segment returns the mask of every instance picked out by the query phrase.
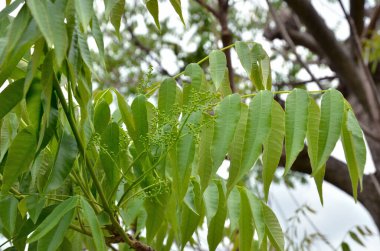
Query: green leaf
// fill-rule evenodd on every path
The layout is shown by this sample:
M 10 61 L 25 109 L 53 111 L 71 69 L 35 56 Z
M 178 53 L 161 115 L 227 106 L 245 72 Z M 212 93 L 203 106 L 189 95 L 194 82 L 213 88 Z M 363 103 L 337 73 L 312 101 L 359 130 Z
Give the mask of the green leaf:
M 273 94 L 268 91 L 260 91 L 252 100 L 249 106 L 248 116 L 247 121 L 247 127 L 245 133 L 245 140 L 244 144 L 241 168 L 239 176 L 239 179 L 243 177 L 252 167 L 257 160 L 260 155 L 262 151 L 262 145 L 266 140 L 268 136 L 270 131 L 271 119 L 271 114 L 273 99 Z
M 59 143 L 58 149 L 52 169 L 51 169 L 47 179 L 46 187 L 43 192 L 46 192 L 57 189 L 62 185 L 69 174 L 70 173 L 78 153 L 78 149 L 76 141 L 74 137 L 66 132 L 64 132 Z
M 135 127 L 135 123 L 133 118 L 132 111 L 130 107 L 127 103 L 123 96 L 115 89 L 114 90 L 114 91 L 117 97 L 117 101 L 122 117 L 122 119 L 127 128 L 128 132 L 128 133 L 135 142 L 137 139 L 137 135 Z
M 239 59 L 249 78 L 251 76 L 252 64 L 252 59 L 251 52 L 247 44 L 248 43 L 238 41 L 238 42 L 235 43 L 235 48 Z
M 199 65 L 195 63 L 190 63 L 192 64 L 187 65 L 185 69 L 185 75 L 190 77 L 191 79 L 191 86 L 198 90 L 201 86 L 204 79 L 205 78 L 204 73 L 202 69 Z
M 159 11 L 158 0 L 147 0 L 145 3 L 148 10 L 154 19 L 154 21 L 158 29 L 159 30 L 160 30 L 159 15 Z
M 79 50 L 83 60 L 89 69 L 92 69 L 92 60 L 90 52 L 87 41 L 87 38 L 85 34 L 79 31 L 77 34 L 78 36 L 78 40 Z M 92 71 L 93 74 L 96 74 L 94 73 L 96 72 Z M 78 2 L 77 0 L 76 2 Z
M 34 129 L 32 126 L 28 126 L 17 134 L 10 147 L 8 151 L 8 156 L 5 163 L 3 174 L 3 183 L 1 189 L 2 193 L 6 193 L 17 180 L 18 176 L 19 176 L 28 169 L 32 162 L 33 161 L 37 145 L 36 139 L 36 135 L 34 133 Z
M 235 131 L 236 127 L 240 117 L 241 99 L 239 94 L 233 94 L 226 97 L 220 102 L 216 108 L 215 113 L 214 133 L 213 138 L 211 149 L 212 159 L 213 162 L 212 173 L 215 173 L 224 160 L 228 150 L 228 148 L 233 138 Z
M 357 234 L 352 231 L 349 231 L 349 234 L 352 239 L 357 243 L 362 246 L 365 247 L 364 243 L 362 241 L 358 236 Z
M 111 22 L 114 27 L 116 34 L 120 39 L 120 26 L 123 13 L 124 15 L 125 9 L 125 0 L 118 0 L 116 4 L 114 2 L 114 6 L 112 9 L 110 17 Z
M 100 251 L 107 250 L 103 233 L 100 224 L 96 215 L 93 209 L 87 201 L 82 197 L 81 198 L 81 204 L 83 212 L 84 217 L 88 223 L 91 231 L 92 237 L 94 241 L 95 247 L 97 251 Z
M 251 74 L 250 78 L 254 84 L 257 90 L 264 90 L 265 88 L 263 80 L 261 64 L 261 53 L 262 49 L 260 44 L 255 43 L 251 51 L 252 61 L 252 67 Z
M 350 251 L 351 250 L 349 245 L 345 242 L 342 242 L 341 245 L 342 251 Z
M 250 251 L 253 238 L 254 228 L 254 223 L 253 216 L 249 199 L 247 195 L 246 189 L 242 188 L 244 189 L 240 189 L 240 207 L 239 228 L 239 250 L 246 251 Z
M 191 203 L 184 203 L 183 202 L 180 229 L 181 227 L 181 247 L 184 248 L 186 244 L 191 238 L 197 227 L 201 218 L 200 214 L 196 213 L 201 209 L 201 193 L 200 186 L 198 182 L 193 179 L 189 188 L 190 194 L 188 191 L 187 195 L 192 196 L 191 201 L 192 200 L 194 205 L 188 205 Z M 186 198 L 185 200 L 184 202 L 186 202 Z
M 145 207 L 147 214 L 146 227 L 147 235 L 147 239 L 148 243 L 151 243 L 159 230 L 164 221 L 165 217 L 165 215 L 166 203 L 168 198 L 168 194 L 163 194 L 159 196 L 157 196 L 157 197 L 145 200 Z
M 94 117 L 94 127 L 96 132 L 100 134 L 103 132 L 109 123 L 111 118 L 110 109 L 107 102 L 103 99 L 95 106 Z
M 296 88 L 289 94 L 286 100 L 285 107 L 285 139 L 286 161 L 284 175 L 286 175 L 290 169 L 297 157 L 304 147 L 304 142 L 306 134 L 307 129 L 308 113 L 308 106 L 309 98 L 308 93 L 304 90 Z
M 254 220 L 255 228 L 257 232 L 259 244 L 260 247 L 265 242 L 266 236 L 266 225 L 264 217 L 263 208 L 264 203 L 261 202 L 252 192 L 248 191 L 247 190 L 247 194 L 250 202 L 252 213 Z
M 331 89 L 322 96 L 321 107 L 321 116 L 319 129 L 318 148 L 318 164 L 317 168 L 313 174 L 315 174 L 326 162 L 334 148 L 340 136 L 343 118 L 344 110 L 344 103 L 342 94 L 338 90 Z
M 0 94 L 0 102 L 1 106 L 0 111 L 0 120 L 12 110 L 22 99 L 23 98 L 24 82 L 25 79 L 20 79 L 8 85 Z
M 87 30 L 87 27 L 91 19 L 94 14 L 93 11 L 93 0 L 81 0 L 79 1 L 75 1 L 75 7 L 78 18 L 82 26 L 82 28 L 83 30 Z
M 228 196 L 227 204 L 228 208 L 228 213 L 230 221 L 230 235 L 232 235 L 234 231 L 238 229 L 239 228 L 240 202 L 240 195 L 239 191 L 235 186 L 231 191 Z
M 180 18 L 183 24 L 185 25 L 185 24 L 182 13 L 181 6 L 181 0 L 170 0 L 170 2 L 176 12 Z
M 306 135 L 308 147 L 308 153 L 313 171 L 317 169 L 318 145 L 319 132 L 320 120 L 320 110 L 317 104 L 313 98 L 309 98 L 308 110 L 308 114 L 307 131 Z M 324 165 L 315 173 L 314 178 L 320 198 L 321 204 L 323 204 L 323 195 L 322 186 L 325 170 L 325 165 Z
M 239 121 L 231 144 L 229 150 L 230 164 L 228 181 L 227 185 L 228 191 L 231 191 L 237 182 L 240 177 L 241 168 L 242 166 L 243 154 L 243 150 L 246 138 L 245 137 L 247 125 L 248 109 L 246 104 L 241 103 L 241 112 Z
M 162 83 L 159 90 L 158 101 L 158 106 L 159 112 L 168 117 L 170 117 L 174 115 L 174 105 L 176 102 L 176 83 L 174 79 L 172 78 L 166 78 Z
M 229 72 L 227 66 L 225 69 L 225 72 L 223 80 L 219 89 L 222 95 L 222 97 L 225 97 L 232 94 L 232 92 L 229 79 Z
M 265 200 L 268 200 L 269 189 L 282 154 L 283 143 L 285 130 L 285 126 L 284 119 L 285 115 L 281 105 L 274 101 L 272 105 L 271 118 L 271 127 L 269 135 L 264 145 L 264 149 L 262 158 L 263 162 L 263 181 Z
M 263 203 L 262 202 L 264 220 L 266 228 L 266 233 L 267 233 L 272 245 L 278 250 L 284 251 L 284 238 L 282 230 L 280 225 L 275 215 L 269 207 Z
M 198 148 L 198 175 L 200 179 L 201 186 L 202 192 L 206 189 L 212 176 L 213 171 L 211 167 L 212 167 L 212 163 L 211 146 L 213 141 L 214 129 L 214 119 L 208 114 L 203 114 L 201 125 L 202 124 L 204 125 L 201 130 L 200 135 L 200 140 Z
M 205 207 L 206 211 L 206 217 L 208 222 L 212 221 L 211 220 L 215 215 L 217 211 L 218 207 L 219 198 L 218 191 L 218 187 L 216 184 L 216 182 L 212 182 L 207 188 L 203 194 Z
M 18 200 L 15 198 L 11 196 L 6 196 L 8 197 L 3 197 L 0 201 L 0 209 L 1 207 L 0 214 L 0 223 L 1 227 L 7 231 L 12 237 L 14 233 L 16 229 L 15 229 L 17 225 L 16 223 L 18 210 Z
M 40 239 L 38 240 L 37 249 L 39 251 L 53 251 L 57 250 L 63 241 L 64 241 L 65 235 L 73 218 L 75 211 L 76 210 L 72 209 L 65 214 L 60 221 L 57 226 L 56 226 L 52 229 L 44 236 Z
M 48 44 L 50 48 L 54 47 L 56 54 L 56 59 L 59 67 L 65 57 L 68 46 L 68 39 L 65 24 L 64 22 L 65 16 L 66 1 L 56 1 L 55 3 L 48 1 L 32 0 L 27 2 L 29 8 L 33 16 L 37 23 L 39 28 Z M 74 1 L 77 2 L 85 2 L 83 1 Z
M 148 131 L 148 126 L 147 113 L 146 102 L 147 104 L 146 98 L 144 95 L 140 94 L 133 101 L 131 107 L 135 125 L 136 125 L 137 136 L 140 137 L 144 137 L 147 135 Z
M 99 21 L 95 14 L 92 17 L 91 27 L 92 33 L 93 36 L 97 45 L 98 50 L 101 62 L 103 66 L 105 66 L 104 49 L 103 33 L 102 32 L 100 26 Z
M 227 213 L 226 203 L 226 199 L 223 186 L 220 180 L 219 179 L 216 183 L 218 190 L 218 205 L 217 210 L 215 214 L 209 222 L 208 227 L 208 231 L 207 238 L 209 250 L 214 251 L 223 238 L 224 229 L 224 225 Z
M 346 159 L 351 181 L 353 191 L 354 199 L 357 200 L 357 194 L 359 180 L 362 188 L 362 178 L 364 173 L 364 169 L 366 161 L 366 148 L 361 128 L 352 110 L 350 109 L 346 109 L 344 117 L 344 121 L 342 127 L 341 137 Z
M 78 202 L 78 198 L 76 197 L 72 197 L 57 205 L 52 212 L 43 220 L 41 224 L 37 226 L 37 227 L 30 237 L 28 239 L 28 243 L 32 243 L 32 242 L 36 241 L 46 235 L 49 231 L 55 227 L 66 213 L 70 211 L 76 207 Z
M 224 53 L 222 51 L 218 50 L 214 50 L 210 53 L 209 57 L 210 69 L 211 77 L 216 89 L 219 89 L 224 78 L 226 63 L 227 65 L 226 57 Z

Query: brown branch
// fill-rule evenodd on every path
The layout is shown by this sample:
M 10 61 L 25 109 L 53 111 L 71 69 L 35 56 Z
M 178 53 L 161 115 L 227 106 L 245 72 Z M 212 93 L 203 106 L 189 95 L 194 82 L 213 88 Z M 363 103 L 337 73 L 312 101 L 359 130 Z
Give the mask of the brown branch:
M 282 35 L 285 40 L 291 48 L 296 57 L 297 60 L 307 72 L 315 83 L 317 84 L 320 89 L 323 89 L 323 87 L 318 80 L 311 71 L 308 66 L 303 60 L 297 52 L 296 47 L 293 41 L 289 35 L 285 27 L 281 21 L 279 19 L 274 9 L 269 1 L 270 0 L 266 0 L 270 12 L 276 24 L 279 28 Z
M 365 0 L 350 0 L 350 15 L 352 19 L 356 29 L 359 34 L 360 34 L 363 32 L 364 24 L 364 19 L 365 9 L 364 11 Z
M 380 3 L 376 8 L 372 15 L 371 16 L 370 21 L 368 25 L 364 30 L 362 34 L 362 38 L 369 39 L 371 38 L 376 27 L 377 22 L 380 17 Z
M 213 8 L 203 0 L 195 0 L 197 3 L 203 7 L 212 14 L 218 19 L 219 19 L 219 13 Z
M 369 114 L 374 121 L 379 121 L 380 117 L 379 109 L 380 104 L 376 93 L 367 81 L 364 71 L 359 69 L 341 43 L 338 42 L 334 34 L 327 26 L 325 22 L 312 5 L 310 1 L 300 0 L 285 0 L 285 1 L 299 17 L 306 27 L 308 31 L 314 38 L 321 48 L 328 59 L 332 68 L 337 74 L 343 83 L 350 87 L 351 90 L 354 90 L 360 102 L 369 112 Z
M 309 83 L 316 82 L 312 79 L 308 80 L 295 82 L 287 82 L 273 83 L 273 86 L 284 86 L 282 85 L 291 86 L 295 86 L 304 85 Z M 329 80 L 333 80 L 337 78 L 337 76 L 324 76 L 326 77 L 317 78 L 318 81 Z

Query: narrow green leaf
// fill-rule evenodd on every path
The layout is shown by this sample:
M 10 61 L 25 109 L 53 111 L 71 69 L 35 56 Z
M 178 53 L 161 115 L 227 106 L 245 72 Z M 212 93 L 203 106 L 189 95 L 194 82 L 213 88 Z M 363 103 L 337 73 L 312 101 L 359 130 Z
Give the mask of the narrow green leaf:
M 235 130 L 240 117 L 241 99 L 239 94 L 233 94 L 226 97 L 220 102 L 216 108 L 215 113 L 214 133 L 213 138 L 211 149 L 212 159 L 213 162 L 212 173 L 215 173 L 224 160 L 228 150 L 228 148 L 234 136 Z
M 264 145 L 264 149 L 262 158 L 263 162 L 263 181 L 265 200 L 268 200 L 269 189 L 282 154 L 283 143 L 285 130 L 285 118 L 284 112 L 280 104 L 274 101 L 272 105 L 271 118 L 271 127 L 269 135 Z
M 67 177 L 71 171 L 73 165 L 78 153 L 78 149 L 75 138 L 71 135 L 66 132 L 64 132 L 60 141 L 59 144 L 55 159 L 54 164 L 47 179 L 46 188 L 43 190 L 46 192 L 59 188 L 64 182 Z
M 200 140 L 198 148 L 198 158 L 199 156 L 198 165 L 198 175 L 200 179 L 201 186 L 202 192 L 206 189 L 212 176 L 212 163 L 211 146 L 213 141 L 214 129 L 214 119 L 208 114 L 203 114 L 201 125 L 202 124 L 204 125 L 201 130 L 200 135 Z
M 125 0 L 118 0 L 117 2 L 112 9 L 110 17 L 111 22 L 114 27 L 116 34 L 120 39 L 120 26 L 123 13 L 124 15 L 125 9 Z
M 185 24 L 182 13 L 181 4 L 181 0 L 170 0 L 170 2 L 176 12 L 180 18 L 183 24 L 185 25 Z
M 326 162 L 334 148 L 340 136 L 342 126 L 344 110 L 344 103 L 342 94 L 338 90 L 331 89 L 325 93 L 322 97 L 321 106 L 321 116 L 319 129 L 318 148 L 318 166 L 316 170 L 313 174 L 315 174 Z
M 8 151 L 8 156 L 5 163 L 3 174 L 3 183 L 1 189 L 2 193 L 6 193 L 17 180 L 18 176 L 19 176 L 28 169 L 32 162 L 33 161 L 37 145 L 36 139 L 36 135 L 34 133 L 34 127 L 28 126 L 17 134 L 10 147 Z
M 139 139 L 140 140 L 147 135 L 148 131 L 148 126 L 147 113 L 146 102 L 147 104 L 146 97 L 140 93 L 133 101 L 131 106 L 131 110 L 133 115 L 137 135 Z
M 285 107 L 285 139 L 286 161 L 284 175 L 286 175 L 290 169 L 297 157 L 304 147 L 304 142 L 306 134 L 307 129 L 308 113 L 308 106 L 309 98 L 308 93 L 304 90 L 296 88 L 289 94 L 286 100 Z
M 213 218 L 209 221 L 208 228 L 207 240 L 208 242 L 209 250 L 214 251 L 223 238 L 224 229 L 224 225 L 227 213 L 226 203 L 226 199 L 223 186 L 220 180 L 219 179 L 216 183 L 218 190 L 218 205 L 217 210 Z
M 51 48 L 54 43 L 54 31 L 50 22 L 49 17 L 49 11 L 48 9 L 45 1 L 35 0 L 31 0 L 26 2 L 32 15 L 45 39 L 48 44 L 49 47 Z
M 8 85 L 0 94 L 0 102 L 1 106 L 0 111 L 0 120 L 6 115 L 21 101 L 23 97 L 24 83 L 24 79 L 20 79 Z
M 174 105 L 176 102 L 176 89 L 177 91 L 175 79 L 171 78 L 166 78 L 162 83 L 159 90 L 158 101 L 158 106 L 159 112 L 168 117 L 171 117 L 174 113 Z
M 364 169 L 366 161 L 366 148 L 361 129 L 359 124 L 352 110 L 348 108 L 349 109 L 345 109 L 344 121 L 342 127 L 341 137 L 346 159 L 351 181 L 353 192 L 354 199 L 357 200 L 357 194 L 359 180 L 362 188 L 362 178 L 364 173 Z
M 280 225 L 275 215 L 272 211 L 267 205 L 262 202 L 264 221 L 265 221 L 266 231 L 270 240 L 272 245 L 278 250 L 284 251 L 284 245 L 285 247 L 283 233 Z
M 238 41 L 238 42 L 235 43 L 235 48 L 239 59 L 249 78 L 251 75 L 252 65 L 252 61 L 251 52 L 247 44 L 248 43 Z
M 8 196 L 6 197 L 1 198 L 0 203 L 0 209 L 1 207 L 0 213 L 0 217 L 1 227 L 7 231 L 12 237 L 14 233 L 16 229 L 15 229 L 17 225 L 16 223 L 18 210 L 18 200 L 12 196 Z
M 263 84 L 266 90 L 271 90 L 272 84 L 271 72 L 270 59 L 265 50 L 264 50 L 261 45 L 261 52 L 262 58 L 260 62 L 262 77 Z
M 147 0 L 145 3 L 148 10 L 154 19 L 154 21 L 158 29 L 159 30 L 160 30 L 159 15 L 159 11 L 158 0 Z
M 92 60 L 90 52 L 87 41 L 87 38 L 85 34 L 79 31 L 77 34 L 78 36 L 78 40 L 79 50 L 83 60 L 89 69 L 92 69 Z M 81 1 L 77 1 L 75 2 L 79 2 Z M 95 73 L 94 71 L 91 72 Z
M 232 236 L 235 230 L 237 230 L 239 228 L 240 208 L 240 195 L 239 191 L 235 186 L 231 191 L 228 196 L 227 204 L 228 208 L 228 214 L 230 221 L 230 235 Z
M 314 99 L 309 98 L 308 110 L 308 114 L 307 131 L 306 135 L 308 147 L 308 153 L 313 171 L 317 169 L 318 147 L 319 130 L 320 122 L 320 109 Z M 322 186 L 324 175 L 325 169 L 325 165 L 324 165 L 315 173 L 314 178 L 320 198 L 321 204 L 323 204 L 323 195 Z
M 105 100 L 101 100 L 95 107 L 94 116 L 94 127 L 96 132 L 100 134 L 103 132 L 109 123 L 111 118 L 110 109 L 106 101 Z
M 204 73 L 202 69 L 199 65 L 195 63 L 190 63 L 192 64 L 187 65 L 185 69 L 185 75 L 190 77 L 191 79 L 191 84 L 194 88 L 198 90 L 201 86 L 204 78 Z
M 209 57 L 210 69 L 211 77 L 216 89 L 219 89 L 223 80 L 225 72 L 225 68 L 227 63 L 225 54 L 222 51 L 218 50 L 214 50 L 210 53 Z
M 229 79 L 229 72 L 227 66 L 225 69 L 225 72 L 223 80 L 221 84 L 220 89 L 219 89 L 222 95 L 222 97 L 225 97 L 232 94 L 232 92 Z
M 81 203 L 84 217 L 88 223 L 90 227 L 96 250 L 99 251 L 107 250 L 103 233 L 100 224 L 96 215 L 93 209 L 87 201 L 82 197 L 81 198 Z
M 95 14 L 94 14 L 92 18 L 91 25 L 92 34 L 94 38 L 97 45 L 98 50 L 101 62 L 103 66 L 105 66 L 104 47 L 103 34 L 100 27 L 99 21 Z
M 350 251 L 351 250 L 349 245 L 345 242 L 342 242 L 341 245 L 342 251 Z
M 247 125 L 248 109 L 247 105 L 241 102 L 241 112 L 239 121 L 231 144 L 229 150 L 230 164 L 228 181 L 227 186 L 229 191 L 233 190 L 232 189 L 238 181 L 242 166 L 243 154 L 243 150 L 246 138 L 245 137 Z
M 60 203 L 57 207 L 54 208 L 54 209 L 42 222 L 35 230 L 32 234 L 28 239 L 28 243 L 32 243 L 32 242 L 36 241 L 46 235 L 49 231 L 55 227 L 66 213 L 70 211 L 76 207 L 78 202 L 78 198 L 76 197 L 72 197 Z
M 245 134 L 245 139 L 242 159 L 243 157 L 241 170 L 239 174 L 239 179 L 241 179 L 252 167 L 257 160 L 260 155 L 262 151 L 262 145 L 266 140 L 268 136 L 270 131 L 271 119 L 271 114 L 273 99 L 273 94 L 268 91 L 260 91 L 252 100 L 249 106 L 248 116 L 247 121 L 247 126 Z
M 252 213 L 254 220 L 255 228 L 257 232 L 259 244 L 259 246 L 262 246 L 265 241 L 266 237 L 266 225 L 264 216 L 263 207 L 264 203 L 261 202 L 252 192 L 248 191 L 247 190 L 247 194 L 250 202 Z
M 261 62 L 262 57 L 261 53 L 262 49 L 260 44 L 255 43 L 251 50 L 252 64 L 251 74 L 250 78 L 254 84 L 257 90 L 264 90 L 266 82 L 265 84 L 263 81 L 262 71 Z
M 124 124 L 126 125 L 128 132 L 129 135 L 131 136 L 133 140 L 137 140 L 137 135 L 136 130 L 135 123 L 133 119 L 132 111 L 130 107 L 127 103 L 123 96 L 115 89 L 114 90 L 114 91 L 117 97 L 117 100 L 118 106 L 120 110 Z
M 250 251 L 253 238 L 254 228 L 254 223 L 253 216 L 249 199 L 247 195 L 246 189 L 240 189 L 240 207 L 239 228 L 239 250 L 246 251 Z
M 77 14 L 83 30 L 87 30 L 87 27 L 91 19 L 94 14 L 93 5 L 93 0 L 81 0 L 79 1 L 75 1 L 75 9 Z
M 145 200 L 145 207 L 147 214 L 146 228 L 147 232 L 147 239 L 148 243 L 151 243 L 156 235 L 165 219 L 165 215 L 166 203 L 168 198 L 168 194 L 163 194 L 159 196 L 157 196 L 157 197 Z
M 365 247 L 365 246 L 363 242 L 358 236 L 357 234 L 352 231 L 349 231 L 349 234 L 352 239 L 357 243 L 363 247 Z
M 119 1 L 123 1 L 121 0 L 104 0 L 105 8 L 105 17 L 108 18 L 111 12 Z
M 38 240 L 37 249 L 37 251 L 53 251 L 57 250 L 63 241 L 64 241 L 65 235 L 73 218 L 75 211 L 73 208 L 72 210 L 68 211 L 62 218 L 59 223 L 44 236 Z

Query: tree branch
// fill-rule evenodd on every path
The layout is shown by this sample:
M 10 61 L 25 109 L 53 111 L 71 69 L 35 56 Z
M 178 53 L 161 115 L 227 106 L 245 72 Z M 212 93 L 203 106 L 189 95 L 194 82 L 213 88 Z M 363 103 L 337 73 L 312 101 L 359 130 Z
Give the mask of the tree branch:
M 208 11 L 215 16 L 215 18 L 219 19 L 219 13 L 213 8 L 205 2 L 203 1 L 205 0 L 195 0 L 197 3 L 203 7 Z
M 276 24 L 279 28 L 282 35 L 285 40 L 291 48 L 296 57 L 297 60 L 307 72 L 310 76 L 313 81 L 317 84 L 320 89 L 323 89 L 323 87 L 318 80 L 311 71 L 308 66 L 302 59 L 298 53 L 297 53 L 295 44 L 294 43 L 290 37 L 285 27 L 281 22 L 278 17 L 269 0 L 266 0 L 269 10 Z
M 377 22 L 380 17 L 380 3 L 376 8 L 372 15 L 370 19 L 370 21 L 368 25 L 364 30 L 362 34 L 362 38 L 369 39 L 371 38 L 376 27 Z
M 359 100 L 364 107 L 369 110 L 369 113 L 372 119 L 377 122 L 380 120 L 380 115 L 379 110 L 380 104 L 376 92 L 367 81 L 364 69 L 360 70 L 349 55 L 349 53 L 345 50 L 343 45 L 337 41 L 332 31 L 327 26 L 325 22 L 312 5 L 310 1 L 300 0 L 284 0 L 293 10 L 298 16 L 311 34 L 320 46 L 326 56 L 331 63 L 333 69 L 337 74 L 343 83 L 350 87 L 351 90 L 355 90 L 355 94 L 357 95 Z
M 284 86 L 282 85 L 291 86 L 296 86 L 303 85 L 314 82 L 314 80 L 312 79 L 303 81 L 295 82 L 286 82 L 274 83 L 271 85 L 276 86 Z M 327 76 L 316 79 L 319 81 L 326 80 L 333 80 L 337 78 L 337 76 Z
M 350 15 L 352 19 L 356 29 L 359 34 L 360 34 L 363 32 L 364 24 L 364 17 L 365 11 L 364 7 L 365 3 L 365 0 L 350 0 Z

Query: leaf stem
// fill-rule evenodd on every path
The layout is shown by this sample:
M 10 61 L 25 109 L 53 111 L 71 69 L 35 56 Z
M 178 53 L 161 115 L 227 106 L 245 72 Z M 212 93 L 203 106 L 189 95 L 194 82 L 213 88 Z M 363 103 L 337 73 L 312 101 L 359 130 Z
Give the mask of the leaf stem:
M 327 90 L 318 90 L 314 91 L 306 91 L 310 94 L 319 94 L 329 91 Z M 272 91 L 272 94 L 287 94 L 291 92 L 291 90 L 287 91 Z M 255 93 L 248 94 L 244 95 L 241 95 L 241 98 L 245 98 L 252 97 L 258 94 L 257 92 Z

